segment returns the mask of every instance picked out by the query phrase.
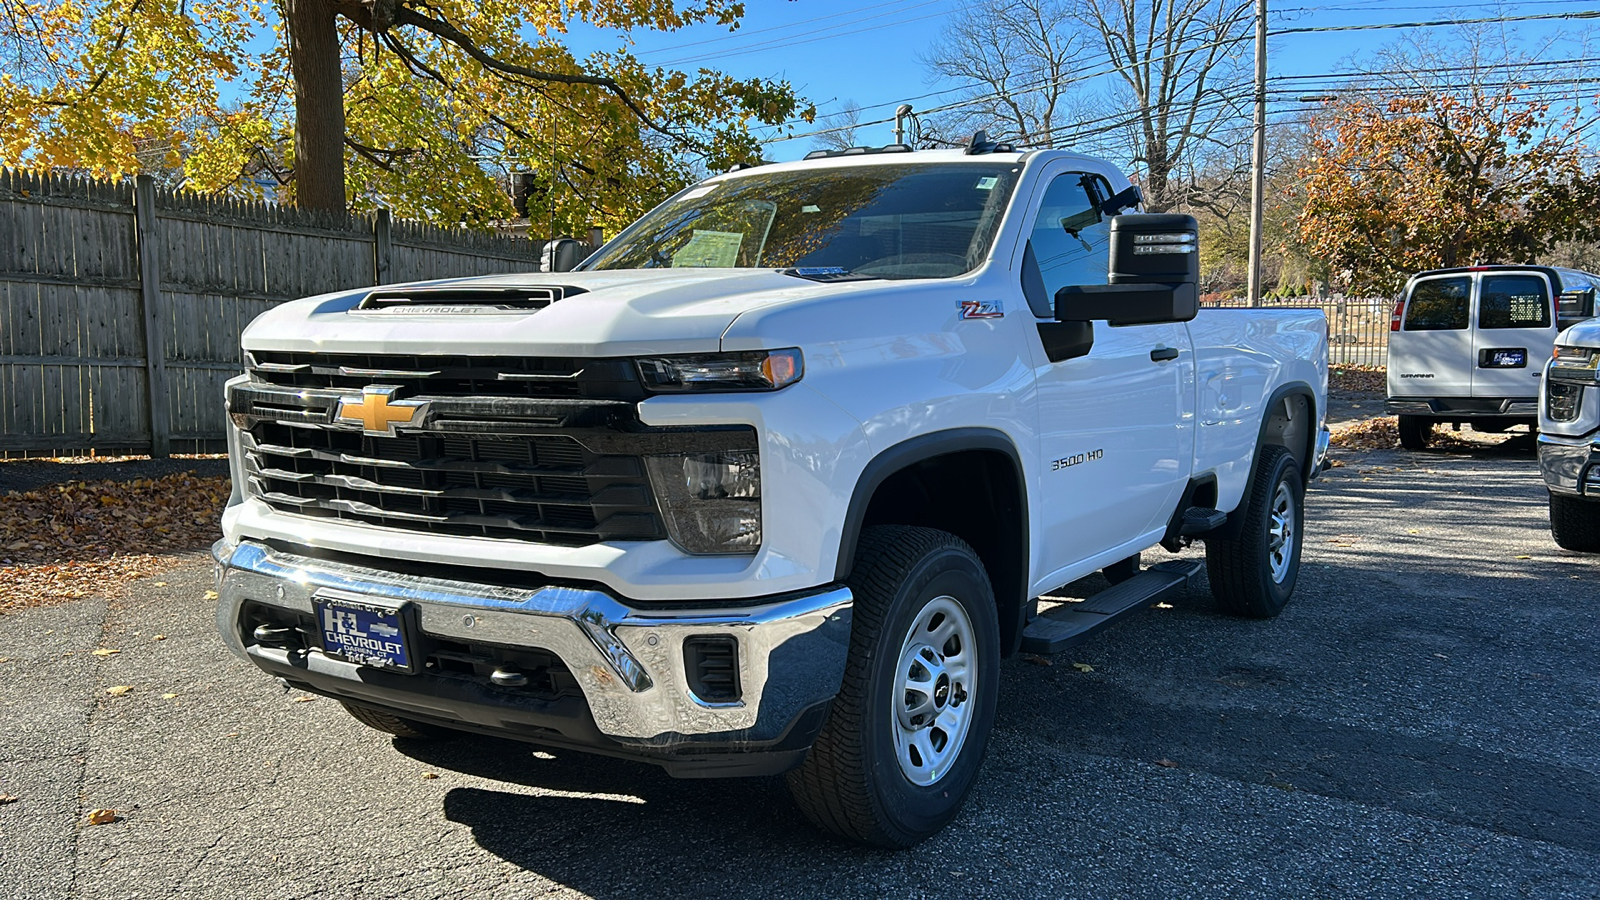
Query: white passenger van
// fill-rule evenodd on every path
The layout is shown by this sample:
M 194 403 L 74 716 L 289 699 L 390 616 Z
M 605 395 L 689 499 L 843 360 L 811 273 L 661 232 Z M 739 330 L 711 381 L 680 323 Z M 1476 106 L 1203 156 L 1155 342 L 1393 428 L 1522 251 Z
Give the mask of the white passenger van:
M 1551 355 L 1557 334 L 1564 328 L 1595 315 L 1595 295 L 1600 277 L 1572 269 L 1523 265 L 1490 265 L 1427 271 L 1411 278 L 1393 312 L 1387 359 L 1387 412 L 1398 415 L 1400 439 L 1406 449 L 1426 448 L 1435 426 L 1470 424 L 1474 431 L 1498 433 L 1521 424 L 1536 429 L 1540 378 L 1544 363 Z

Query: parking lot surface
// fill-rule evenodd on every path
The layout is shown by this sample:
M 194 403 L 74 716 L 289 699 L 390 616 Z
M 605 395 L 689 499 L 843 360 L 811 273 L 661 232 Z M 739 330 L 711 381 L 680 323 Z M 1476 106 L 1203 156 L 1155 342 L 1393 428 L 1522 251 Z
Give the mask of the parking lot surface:
M 838 845 L 809 828 L 777 780 L 675 781 L 653 768 L 471 737 L 429 744 L 394 740 L 357 724 L 333 701 L 289 691 L 227 653 L 214 633 L 208 561 L 201 556 L 110 601 L 90 600 L 0 617 L 0 792 L 18 798 L 0 807 L 0 896 L 21 898 L 240 897 L 1042 897 L 1592 897 L 1600 895 L 1600 615 L 1600 560 L 1560 552 L 1551 541 L 1530 441 L 1464 451 L 1350 453 L 1311 490 L 1303 567 L 1296 596 L 1280 619 L 1256 623 L 1217 615 L 1202 577 L 1185 597 L 1047 662 L 1020 658 L 1004 663 L 1000 713 L 981 781 L 958 820 L 926 845 L 896 854 Z M 83 825 L 93 808 L 116 809 L 113 824 Z M 1080 595 L 1102 585 L 1097 576 L 1066 590 Z

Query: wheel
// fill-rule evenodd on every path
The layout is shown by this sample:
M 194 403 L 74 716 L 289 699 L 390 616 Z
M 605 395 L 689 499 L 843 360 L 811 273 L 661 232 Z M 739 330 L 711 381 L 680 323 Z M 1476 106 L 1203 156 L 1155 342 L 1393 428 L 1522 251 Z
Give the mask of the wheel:
M 1600 502 L 1566 495 L 1549 493 L 1549 515 L 1552 537 L 1557 545 L 1567 550 L 1592 553 L 1600 552 Z
M 1242 528 L 1231 538 L 1206 538 L 1207 569 L 1212 590 L 1220 608 L 1231 614 L 1256 618 L 1271 618 L 1280 613 L 1294 590 L 1301 555 L 1304 482 L 1292 453 L 1279 445 L 1262 446 L 1247 501 Z
M 999 636 L 993 592 L 986 571 L 970 546 L 951 534 L 928 528 L 883 525 L 863 531 L 849 585 L 854 595 L 850 652 L 843 681 L 825 724 L 802 765 L 786 777 L 800 811 L 818 827 L 846 839 L 887 848 L 907 848 L 938 832 L 957 814 L 978 773 L 993 722 L 998 691 Z
M 1408 450 L 1417 451 L 1425 449 L 1430 442 L 1434 427 L 1431 419 L 1412 415 L 1399 415 L 1398 420 L 1398 427 L 1399 437 L 1402 447 Z
M 407 739 L 430 739 L 449 736 L 451 732 L 445 728 L 404 718 L 394 714 L 374 708 L 341 701 L 341 704 L 350 715 L 360 722 L 374 729 Z
M 1141 553 L 1136 553 L 1131 556 L 1103 568 L 1102 572 L 1108 582 L 1112 585 L 1120 584 L 1140 573 Z

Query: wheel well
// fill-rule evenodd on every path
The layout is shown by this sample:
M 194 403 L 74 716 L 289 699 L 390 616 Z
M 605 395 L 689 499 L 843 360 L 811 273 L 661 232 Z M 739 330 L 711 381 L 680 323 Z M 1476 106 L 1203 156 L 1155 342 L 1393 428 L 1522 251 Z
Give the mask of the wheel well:
M 1017 463 L 1012 456 L 998 450 L 975 449 L 947 453 L 913 462 L 893 472 L 878 485 L 866 507 L 860 528 L 878 525 L 911 525 L 935 528 L 958 536 L 972 547 L 986 569 L 995 594 L 1002 650 L 1010 654 L 1020 641 L 1028 566 L 1028 553 L 1024 496 Z
M 1309 481 L 1309 469 L 1314 451 L 1315 435 L 1313 431 L 1315 424 L 1314 402 L 1311 396 L 1302 392 L 1292 390 L 1273 397 L 1264 421 L 1258 446 L 1277 445 L 1286 448 L 1301 465 L 1302 477 Z

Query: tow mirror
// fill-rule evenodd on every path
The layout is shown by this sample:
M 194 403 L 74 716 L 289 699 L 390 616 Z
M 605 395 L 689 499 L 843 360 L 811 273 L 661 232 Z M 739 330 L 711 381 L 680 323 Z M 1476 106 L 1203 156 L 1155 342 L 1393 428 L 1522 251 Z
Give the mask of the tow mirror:
M 1110 219 L 1110 267 L 1108 285 L 1063 286 L 1055 295 L 1054 317 L 1060 322 L 1106 320 L 1112 326 L 1190 321 L 1198 314 L 1198 224 L 1193 216 L 1173 214 L 1121 214 Z

